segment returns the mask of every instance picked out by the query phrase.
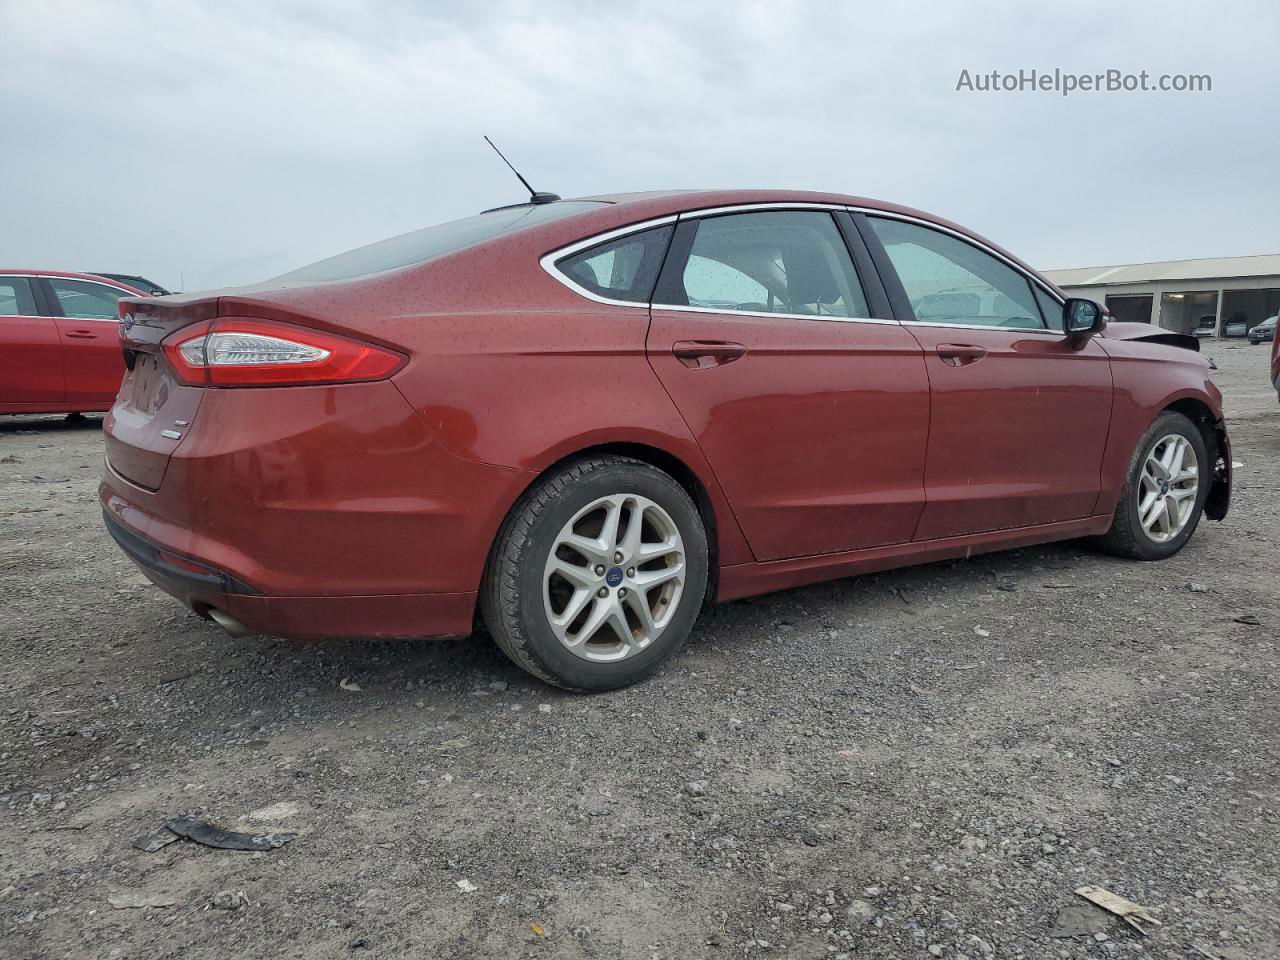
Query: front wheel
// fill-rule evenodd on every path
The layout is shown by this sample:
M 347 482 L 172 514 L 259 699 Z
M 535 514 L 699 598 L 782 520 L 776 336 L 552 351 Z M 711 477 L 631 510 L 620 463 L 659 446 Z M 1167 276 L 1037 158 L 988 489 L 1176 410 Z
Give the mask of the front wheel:
M 499 647 L 519 667 L 557 686 L 584 691 L 616 690 L 649 676 L 684 643 L 702 606 L 708 578 L 708 550 L 704 524 L 690 496 L 672 477 L 648 464 L 622 456 L 579 460 L 540 482 L 511 510 L 491 553 L 481 595 L 481 615 Z
M 1140 560 L 1164 559 L 1178 552 L 1190 538 L 1199 521 L 1208 492 L 1211 464 L 1204 437 L 1192 421 L 1180 413 L 1167 410 L 1157 418 L 1144 434 L 1136 447 L 1110 530 L 1097 541 L 1108 552 Z

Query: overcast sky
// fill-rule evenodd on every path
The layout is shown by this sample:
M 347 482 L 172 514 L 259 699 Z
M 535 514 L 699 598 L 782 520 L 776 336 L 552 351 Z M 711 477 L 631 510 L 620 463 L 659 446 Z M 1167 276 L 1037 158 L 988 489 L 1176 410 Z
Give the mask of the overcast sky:
M 1055 11 L 1028 3 L 642 2 L 431 3 L 0 0 L 5 65 L 0 74 L 1 265 L 133 272 L 188 290 L 252 282 L 354 246 L 522 198 L 520 187 L 480 138 L 488 132 L 538 188 L 565 195 L 683 187 L 783 187 L 830 190 L 905 202 L 963 222 L 1043 268 L 1280 251 L 1280 4 L 1265 2 L 1072 2 Z M 957 93 L 960 74 L 1032 70 L 1210 73 L 1210 93 Z

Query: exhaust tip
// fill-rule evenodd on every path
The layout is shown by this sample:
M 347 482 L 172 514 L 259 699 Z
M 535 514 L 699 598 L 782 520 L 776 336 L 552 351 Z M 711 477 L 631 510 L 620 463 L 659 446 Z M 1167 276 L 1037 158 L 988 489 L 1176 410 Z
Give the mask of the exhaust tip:
M 256 632 L 233 617 L 216 608 L 210 607 L 205 611 L 207 616 L 221 627 L 231 636 L 235 638 L 242 638 L 254 635 Z

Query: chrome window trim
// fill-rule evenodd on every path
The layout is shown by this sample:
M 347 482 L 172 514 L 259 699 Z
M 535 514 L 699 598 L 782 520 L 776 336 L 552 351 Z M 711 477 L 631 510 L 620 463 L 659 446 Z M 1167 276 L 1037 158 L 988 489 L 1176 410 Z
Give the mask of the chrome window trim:
M 22 272 L 17 273 L 7 272 L 0 274 L 0 277 L 13 277 L 34 278 L 50 280 L 61 280 L 86 283 L 91 283 L 107 287 L 114 290 L 122 290 L 125 296 L 136 297 L 149 295 L 142 293 L 132 293 L 126 286 L 104 278 L 92 278 L 51 274 L 28 273 Z
M 845 205 L 807 202 L 779 202 L 762 203 L 703 208 L 643 221 L 593 236 L 553 250 L 540 258 L 540 266 L 554 279 L 576 293 L 592 301 L 612 306 L 772 319 L 789 319 L 898 325 L 896 319 L 844 317 L 829 315 L 807 315 L 767 312 L 754 312 L 714 308 L 625 301 L 602 297 L 582 287 L 555 267 L 556 262 L 583 250 L 634 233 L 686 219 L 695 219 L 727 213 L 746 212 L 764 209 L 807 209 L 837 211 L 846 209 Z
M 146 294 L 131 292 L 123 287 L 105 279 L 90 279 L 47 274 L 6 272 L 0 275 L 0 279 L 8 277 L 32 279 L 59 280 L 98 285 L 113 291 L 121 291 L 122 296 L 117 299 L 144 297 Z M 118 317 L 81 317 L 42 315 L 36 315 L 32 318 L 57 320 L 59 319 L 95 322 L 120 323 Z
M 970 330 L 1011 333 L 1047 335 L 1059 337 L 1066 336 L 1062 333 L 1045 328 L 1012 327 L 993 325 L 949 323 L 932 321 L 908 320 L 901 323 L 906 326 L 919 326 L 942 329 L 951 329 Z
M 848 317 L 833 315 L 809 314 L 804 315 L 785 313 L 745 311 L 731 309 L 661 304 L 653 303 L 650 308 L 657 310 L 680 312 L 705 313 L 732 316 L 785 319 L 795 319 L 809 321 L 825 321 L 878 324 L 887 325 L 899 325 L 899 321 L 892 319 Z
M 651 305 L 647 302 L 626 301 L 604 297 L 584 288 L 555 267 L 556 262 L 566 257 L 606 242 L 659 226 L 675 223 L 678 219 L 678 213 L 636 223 L 595 235 L 549 252 L 540 258 L 540 265 L 551 277 L 579 295 L 595 302 L 613 306 L 647 309 Z
M 973 246 L 992 256 L 1038 287 L 1053 300 L 1061 304 L 1064 300 L 1048 284 L 999 251 L 979 240 L 929 219 L 883 209 L 838 203 L 803 201 L 766 201 L 762 202 L 701 208 L 639 222 L 589 237 L 551 251 L 540 258 L 540 266 L 554 279 L 586 299 L 611 306 L 767 318 L 910 325 L 959 329 L 988 330 L 1059 336 L 1064 334 L 1046 327 L 1040 328 L 1001 327 L 992 325 L 936 323 L 932 321 L 864 318 L 740 311 L 711 308 L 625 301 L 600 296 L 582 287 L 554 267 L 557 261 L 587 248 L 654 227 L 689 219 L 698 219 L 732 213 L 787 209 L 841 211 L 904 221 L 941 232 Z
M 779 210 L 793 209 L 806 210 L 824 210 L 836 212 L 851 209 L 845 204 L 801 201 L 769 201 L 749 204 L 738 204 L 719 207 L 700 208 L 692 211 L 685 211 L 680 214 L 681 219 L 698 219 L 710 216 L 772 209 Z

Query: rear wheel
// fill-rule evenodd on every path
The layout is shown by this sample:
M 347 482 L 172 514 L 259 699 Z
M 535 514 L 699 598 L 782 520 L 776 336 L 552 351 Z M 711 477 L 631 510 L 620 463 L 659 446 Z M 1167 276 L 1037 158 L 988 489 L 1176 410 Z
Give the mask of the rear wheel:
M 517 665 L 552 684 L 575 690 L 594 691 L 621 688 L 649 676 L 684 643 L 701 608 L 708 580 L 706 531 L 690 495 L 669 475 L 646 463 L 618 456 L 579 460 L 539 483 L 511 512 L 493 548 L 481 593 L 481 613 L 488 629 L 504 653 Z
M 1142 560 L 1160 560 L 1177 553 L 1189 539 L 1198 524 L 1209 489 L 1210 460 L 1204 437 L 1192 421 L 1180 413 L 1167 411 L 1159 416 L 1143 435 L 1131 460 L 1125 486 L 1116 510 L 1111 529 L 1098 540 L 1099 545 L 1110 553 Z

